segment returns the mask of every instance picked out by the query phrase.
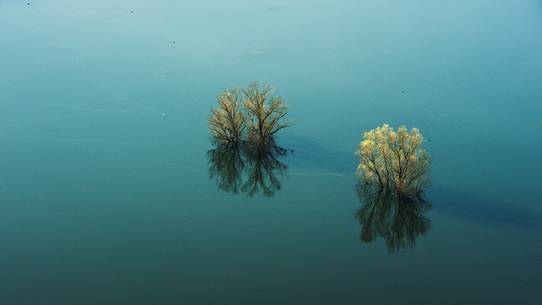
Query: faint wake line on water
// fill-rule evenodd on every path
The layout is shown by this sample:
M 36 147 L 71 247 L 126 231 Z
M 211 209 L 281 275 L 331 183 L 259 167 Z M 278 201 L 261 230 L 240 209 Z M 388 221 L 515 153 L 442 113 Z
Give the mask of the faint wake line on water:
M 147 104 L 143 103 L 137 99 L 133 98 L 121 98 L 121 100 L 123 100 L 127 102 L 138 106 L 143 108 L 144 109 L 148 111 L 146 112 L 154 113 L 159 115 L 163 118 L 167 117 L 166 116 L 166 112 L 160 110 L 154 107 Z M 143 113 L 145 112 L 140 112 Z
M 53 137 L 31 136 L 0 136 L 0 141 L 21 141 L 44 142 L 61 142 L 92 143 L 118 143 L 118 141 L 100 139 L 88 138 L 71 138 Z
M 25 119 L 24 118 L 19 121 L 11 122 L 0 122 L 0 129 L 9 128 L 14 128 L 26 126 L 40 125 L 57 122 L 65 120 L 82 119 L 87 119 L 94 114 L 109 114 L 113 115 L 120 114 L 134 114 L 139 115 L 158 114 L 163 118 L 165 118 L 166 114 L 153 107 L 137 102 L 132 102 L 133 104 L 143 108 L 143 110 L 112 108 L 106 108 L 84 107 L 72 105 L 56 104 L 49 104 L 46 106 L 65 109 L 72 112 L 73 114 L 64 115 L 57 113 L 58 117 L 33 120 Z
M 136 102 L 137 104 L 146 109 L 154 113 L 158 114 L 163 117 L 167 116 L 166 115 L 166 113 L 159 110 L 151 106 L 138 102 Z
M 47 124 L 48 123 L 56 122 L 68 119 L 77 119 L 86 118 L 86 116 L 63 116 L 55 118 L 40 120 L 29 120 L 25 121 L 23 120 L 18 122 L 6 123 L 0 123 L 0 128 L 13 127 L 17 127 L 33 125 Z
M 109 113 L 139 113 L 132 110 L 123 109 L 107 108 L 101 108 L 85 107 L 66 105 L 51 105 L 54 106 L 61 107 L 65 109 L 84 112 L 88 112 Z
M 68 110 L 87 113 L 94 113 L 117 114 L 137 114 L 142 115 L 153 114 L 157 114 L 164 118 L 166 117 L 166 113 L 156 108 L 141 102 L 136 99 L 132 98 L 126 98 L 118 98 L 118 100 L 126 102 L 133 105 L 138 107 L 136 108 L 132 107 L 124 108 L 110 108 L 90 107 L 78 106 L 74 105 L 56 104 L 50 104 L 47 106 L 58 107 L 63 108 Z M 137 110 L 137 108 L 141 108 L 141 110 Z

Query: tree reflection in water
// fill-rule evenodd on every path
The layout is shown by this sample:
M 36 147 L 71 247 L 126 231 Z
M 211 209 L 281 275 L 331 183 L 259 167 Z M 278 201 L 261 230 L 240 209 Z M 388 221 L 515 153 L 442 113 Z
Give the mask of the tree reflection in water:
M 251 197 L 258 193 L 262 194 L 269 197 L 274 195 L 276 191 L 280 190 L 281 186 L 279 177 L 283 177 L 286 173 L 288 166 L 280 161 L 280 157 L 285 156 L 287 152 L 283 149 L 278 147 L 274 147 L 270 150 L 260 151 L 249 150 L 242 148 L 219 147 L 209 150 L 208 153 L 209 175 L 210 179 L 216 179 L 217 185 L 220 190 L 236 194 L 240 192 L 244 193 Z
M 413 248 L 418 237 L 427 233 L 431 227 L 431 221 L 424 214 L 431 209 L 431 204 L 423 198 L 423 194 L 413 198 L 402 198 L 381 190 L 372 188 L 367 185 L 358 185 L 357 192 L 362 205 L 355 215 L 361 226 L 361 230 L 360 239 L 362 243 L 369 243 L 380 237 L 384 239 L 389 252 L 393 253 L 401 249 L 409 248 Z
M 241 156 L 241 152 L 239 148 L 225 147 L 218 147 L 208 151 L 207 156 L 208 154 L 209 173 L 210 179 L 216 178 L 218 188 L 224 191 L 234 193 L 238 193 L 241 187 L 242 174 L 245 167 L 245 162 Z

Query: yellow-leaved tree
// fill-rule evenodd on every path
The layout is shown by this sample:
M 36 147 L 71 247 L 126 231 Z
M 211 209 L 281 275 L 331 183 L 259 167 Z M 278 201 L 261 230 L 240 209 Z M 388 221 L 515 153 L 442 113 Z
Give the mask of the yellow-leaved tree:
M 360 177 L 363 183 L 369 184 L 380 187 L 381 190 L 403 197 L 413 197 L 419 194 L 431 183 L 428 174 L 430 167 L 431 159 L 426 150 L 422 148 L 423 136 L 417 128 L 412 128 L 409 132 L 405 126 L 398 127 L 397 131 L 385 123 L 384 125 L 375 129 L 364 132 L 362 141 L 359 146 L 357 153 L 360 158 L 360 163 L 357 169 L 357 173 Z

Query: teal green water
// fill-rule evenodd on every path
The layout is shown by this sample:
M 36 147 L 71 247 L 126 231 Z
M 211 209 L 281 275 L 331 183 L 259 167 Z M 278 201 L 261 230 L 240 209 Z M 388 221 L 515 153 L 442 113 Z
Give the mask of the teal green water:
M 426 1 L 192 1 L 34 1 L 0 0 L 0 304 L 542 304 L 542 163 L 539 157 L 542 145 L 542 4 L 538 1 Z M 274 172 L 280 184 L 272 196 L 233 194 L 220 190 L 216 176 L 210 177 L 207 151 L 212 148 L 206 122 L 216 97 L 223 89 L 256 81 L 273 83 L 288 103 L 294 125 L 278 137 L 278 143 L 296 152 L 279 160 L 289 168 Z M 383 124 L 417 126 L 429 140 L 425 145 L 433 157 L 432 177 L 435 184 L 427 191 L 428 208 L 417 210 L 398 210 L 403 217 L 394 222 L 385 217 L 393 204 L 368 222 L 356 189 L 354 151 L 363 131 Z M 376 232 L 371 242 L 363 241 L 372 227 Z

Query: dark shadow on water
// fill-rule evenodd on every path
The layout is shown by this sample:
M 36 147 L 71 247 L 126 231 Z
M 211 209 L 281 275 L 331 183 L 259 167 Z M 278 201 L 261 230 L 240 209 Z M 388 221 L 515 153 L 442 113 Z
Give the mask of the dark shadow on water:
M 431 227 L 431 221 L 424 214 L 431 209 L 431 204 L 421 196 L 414 198 L 400 198 L 391 194 L 370 187 L 365 185 L 358 185 L 356 189 L 359 198 L 362 205 L 355 214 L 355 216 L 361 226 L 360 242 L 365 243 L 370 243 L 379 238 L 383 238 L 389 252 L 392 253 L 402 249 L 412 248 L 415 246 L 417 238 L 427 233 Z
M 270 197 L 280 190 L 281 186 L 280 178 L 285 177 L 287 170 L 287 165 L 279 160 L 288 153 L 284 150 L 277 147 L 264 151 L 251 151 L 241 148 L 236 148 L 218 147 L 207 151 L 208 159 L 209 179 L 215 179 L 219 189 L 223 191 L 236 194 L 243 193 L 251 197 L 260 193 L 265 196 Z
M 425 193 L 425 198 L 431 202 L 435 213 L 441 213 L 485 225 L 497 227 L 509 226 L 533 230 L 542 230 L 542 214 L 539 209 L 534 209 L 516 202 L 506 202 L 438 186 L 432 186 Z M 296 151 L 288 159 L 288 165 L 304 169 L 317 170 L 323 170 L 335 173 L 354 176 L 354 172 L 359 160 L 353 153 L 340 151 L 314 137 L 286 134 L 281 137 L 281 142 Z
M 323 142 L 314 137 L 304 136 L 287 133 L 280 137 L 281 143 L 290 148 L 295 152 L 288 159 L 288 164 L 297 167 L 304 169 L 316 169 L 335 172 L 343 174 L 354 175 L 355 170 L 360 159 L 353 153 L 355 146 L 354 144 L 352 150 L 347 152 L 338 150 L 334 147 Z
M 434 211 L 438 213 L 443 213 L 495 227 L 510 226 L 534 230 L 542 230 L 542 215 L 539 211 L 525 207 L 513 202 L 505 202 L 490 199 L 477 195 L 435 186 L 430 188 L 427 192 L 427 196 L 435 203 L 434 207 Z

